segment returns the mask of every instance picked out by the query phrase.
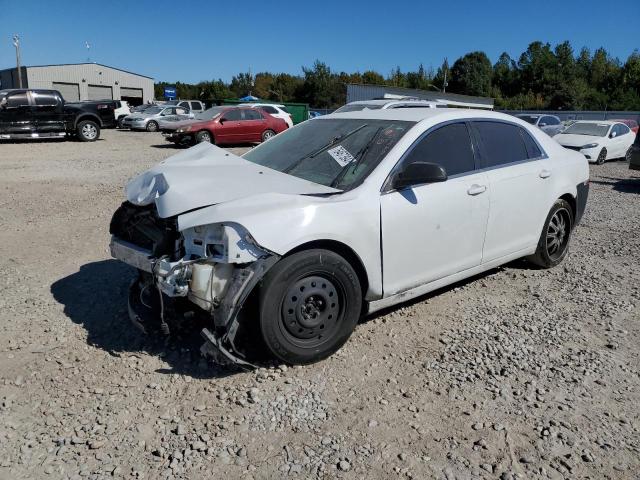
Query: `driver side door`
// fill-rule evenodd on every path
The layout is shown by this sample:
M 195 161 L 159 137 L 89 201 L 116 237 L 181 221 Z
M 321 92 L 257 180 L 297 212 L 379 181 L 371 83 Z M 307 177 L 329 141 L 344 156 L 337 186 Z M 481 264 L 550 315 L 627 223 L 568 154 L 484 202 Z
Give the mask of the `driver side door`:
M 476 171 L 476 162 L 468 127 L 465 122 L 457 122 L 434 128 L 416 141 L 397 165 L 395 171 L 412 162 L 420 161 L 441 164 L 447 172 L 448 178 L 445 182 L 418 185 L 399 190 L 383 191 L 381 197 L 381 221 L 384 295 L 392 295 L 480 265 L 489 213 L 489 183 L 486 173 Z

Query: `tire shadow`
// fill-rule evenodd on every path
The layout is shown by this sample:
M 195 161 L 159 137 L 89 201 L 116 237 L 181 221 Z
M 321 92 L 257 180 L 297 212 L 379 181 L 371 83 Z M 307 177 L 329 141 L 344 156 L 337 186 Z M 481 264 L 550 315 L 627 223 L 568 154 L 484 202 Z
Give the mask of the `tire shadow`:
M 199 350 L 203 342 L 199 328 L 187 331 L 165 338 L 145 335 L 129 321 L 127 303 L 129 286 L 135 275 L 134 269 L 121 262 L 114 260 L 103 260 L 82 265 L 78 271 L 58 280 L 52 284 L 50 290 L 55 300 L 64 306 L 64 313 L 71 321 L 84 327 L 87 332 L 87 343 L 92 346 L 104 350 L 113 356 L 122 357 L 130 353 L 146 352 L 151 355 L 162 356 L 169 368 L 157 369 L 158 373 L 187 375 L 196 378 L 219 378 L 239 373 L 243 371 L 233 366 L 224 366 L 205 361 L 201 356 Z

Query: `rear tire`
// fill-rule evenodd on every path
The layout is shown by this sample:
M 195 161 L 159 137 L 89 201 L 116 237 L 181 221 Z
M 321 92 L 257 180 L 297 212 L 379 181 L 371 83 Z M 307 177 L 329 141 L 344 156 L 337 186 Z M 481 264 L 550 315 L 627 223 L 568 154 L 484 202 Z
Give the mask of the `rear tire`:
M 196 143 L 201 143 L 205 142 L 210 143 L 214 143 L 213 137 L 212 136 L 210 132 L 206 130 L 203 130 L 196 133 L 195 138 Z
M 100 129 L 99 125 L 95 122 L 90 120 L 83 120 L 77 124 L 76 131 L 77 137 L 80 141 L 85 142 L 91 142 L 95 141 L 99 138 L 100 134 Z
M 159 127 L 157 122 L 152 120 L 147 123 L 146 130 L 148 132 L 157 132 Z
M 558 199 L 554 204 L 547 217 L 534 255 L 527 258 L 530 262 L 542 268 L 548 269 L 560 264 L 567 254 L 569 249 L 569 245 L 574 222 L 572 209 L 568 202 L 562 199 Z
M 328 357 L 340 348 L 349 338 L 359 320 L 362 304 L 362 294 L 358 277 L 352 266 L 341 256 L 328 250 L 314 249 L 296 253 L 279 261 L 267 274 L 262 282 L 259 299 L 260 311 L 260 330 L 267 349 L 278 359 L 291 364 L 308 364 Z
M 596 163 L 596 164 L 601 165 L 605 163 L 606 159 L 607 152 L 606 148 L 602 148 L 597 158 Z
M 626 152 L 625 155 L 624 160 L 629 164 L 631 159 L 633 146 L 630 146 Z
M 270 139 L 274 137 L 277 134 L 272 130 L 268 129 L 264 131 L 262 135 L 262 141 L 265 142 Z

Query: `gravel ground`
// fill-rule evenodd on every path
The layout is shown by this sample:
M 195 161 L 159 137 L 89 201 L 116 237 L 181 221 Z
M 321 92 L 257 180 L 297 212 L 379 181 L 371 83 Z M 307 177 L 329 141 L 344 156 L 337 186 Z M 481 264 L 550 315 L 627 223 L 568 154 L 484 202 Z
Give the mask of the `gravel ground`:
M 516 262 L 363 321 L 345 347 L 331 358 L 313 366 L 289 368 L 281 364 L 248 373 L 213 365 L 198 357 L 199 342 L 177 338 L 163 344 L 138 334 L 128 323 L 125 300 L 132 269 L 108 258 L 109 218 L 123 198 L 123 185 L 129 177 L 175 152 L 156 134 L 108 131 L 99 142 L 0 143 L 0 286 L 0 478 L 254 478 L 525 478 L 640 478 L 639 370 L 640 306 L 640 177 L 620 161 L 592 167 L 591 196 L 583 223 L 576 229 L 569 257 L 557 268 L 543 272 Z

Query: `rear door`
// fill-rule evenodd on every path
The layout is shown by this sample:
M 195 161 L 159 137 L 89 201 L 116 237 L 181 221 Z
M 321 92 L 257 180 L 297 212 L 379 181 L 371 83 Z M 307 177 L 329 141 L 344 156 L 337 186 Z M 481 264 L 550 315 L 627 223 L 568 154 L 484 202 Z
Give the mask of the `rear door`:
M 490 120 L 475 120 L 471 122 L 474 137 L 479 148 L 481 169 L 487 173 L 491 192 L 490 197 L 490 211 L 483 252 L 483 263 L 530 248 L 537 244 L 544 221 L 553 203 L 552 174 L 551 163 L 533 137 L 521 126 L 502 121 Z
M 0 109 L 0 132 L 9 135 L 31 135 L 35 133 L 35 122 L 31 113 L 29 97 L 27 91 L 23 90 L 9 93 L 6 97 L 6 101 L 5 106 Z
M 622 124 L 615 124 L 612 129 L 612 133 L 616 133 L 615 137 L 610 140 L 612 147 L 609 158 L 619 158 L 624 157 L 628 148 L 633 142 L 631 138 L 631 131 L 626 125 Z
M 262 114 L 258 109 L 251 108 L 251 109 L 242 109 L 243 119 L 243 141 L 250 142 L 260 142 L 262 139 L 262 134 L 267 128 L 267 123 Z
M 35 122 L 35 132 L 39 135 L 47 136 L 57 134 L 61 134 L 65 133 L 65 121 L 64 114 L 61 102 L 58 96 L 54 93 L 50 91 L 35 90 L 31 92 L 33 103 L 31 107 L 32 114 Z

